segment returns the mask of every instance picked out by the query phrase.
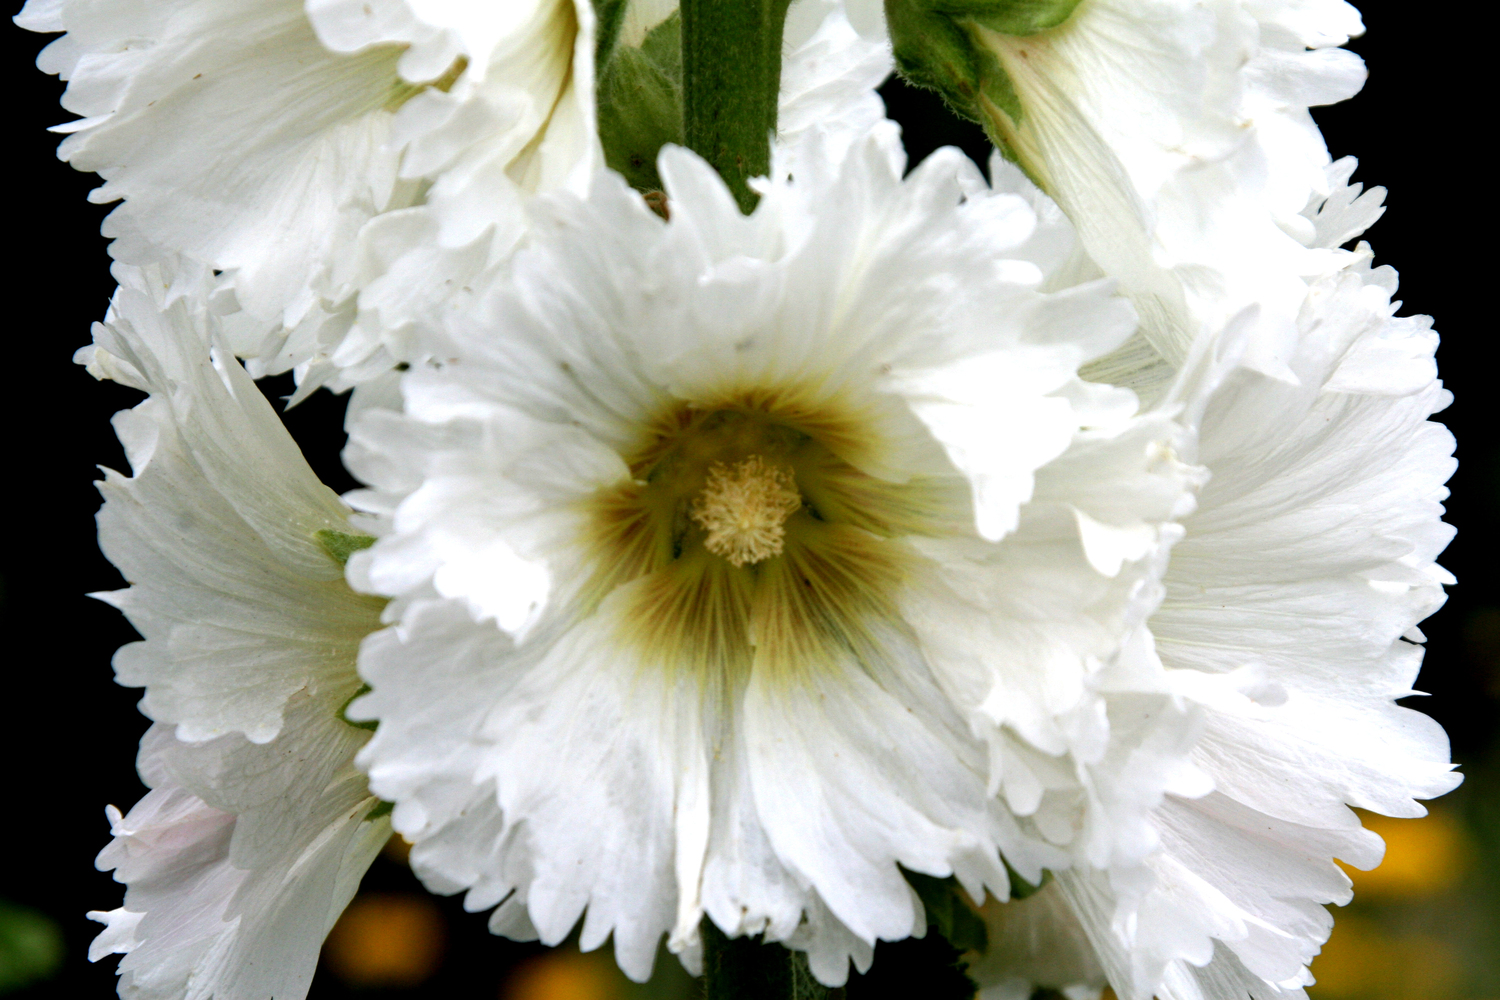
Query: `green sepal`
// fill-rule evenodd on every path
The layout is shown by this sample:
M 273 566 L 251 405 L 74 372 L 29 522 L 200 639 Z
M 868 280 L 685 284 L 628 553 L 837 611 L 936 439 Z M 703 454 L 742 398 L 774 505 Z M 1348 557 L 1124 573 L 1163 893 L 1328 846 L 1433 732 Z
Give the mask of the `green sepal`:
M 320 529 L 313 534 L 320 545 L 340 566 L 344 566 L 353 553 L 372 546 L 377 539 L 373 536 L 340 532 L 329 529 Z
M 956 114 L 982 124 L 989 138 L 1007 159 L 1021 164 L 1041 187 L 1041 178 L 1018 156 L 1005 134 L 1005 129 L 1020 128 L 1025 112 L 1012 80 L 997 55 L 984 43 L 982 29 L 1021 38 L 1061 26 L 1073 15 L 1082 0 L 884 0 L 897 70 L 912 85 L 937 91 Z M 1004 123 L 995 121 L 995 108 L 1010 120 Z
M 903 875 L 924 904 L 930 929 L 935 931 L 961 952 L 975 951 L 982 953 L 988 948 L 987 928 L 982 919 L 969 904 L 963 891 L 954 877 L 939 878 L 903 869 Z
M 676 12 L 649 31 L 639 47 L 613 46 L 608 62 L 599 69 L 596 95 L 599 132 L 607 165 L 621 174 L 634 187 L 644 192 L 661 190 L 662 185 L 656 166 L 658 151 L 667 143 L 683 144 L 681 17 Z
M 1021 37 L 1032 35 L 1061 25 L 1069 19 L 1083 0 L 928 0 L 928 8 L 957 18 L 966 18 L 999 33 Z
M 389 816 L 393 811 L 394 807 L 394 803 L 381 800 L 366 814 L 363 821 L 368 822 L 374 821 Z
M 357 721 L 349 719 L 347 715 L 347 710 L 354 700 L 370 692 L 373 688 L 368 684 L 362 684 L 359 689 L 342 704 L 338 712 L 339 719 L 349 726 L 373 732 L 377 730 L 378 720 L 367 720 Z
M 60 970 L 65 953 L 64 935 L 56 922 L 39 911 L 0 900 L 0 993 L 7 993 L 50 978 Z
M 595 77 L 596 85 L 603 75 L 605 69 L 613 55 L 628 6 L 629 0 L 591 0 L 595 16 Z
M 954 17 L 934 11 L 922 0 L 886 0 L 885 6 L 896 66 L 902 77 L 913 85 L 936 91 L 954 112 L 977 123 L 983 121 L 978 101 L 982 80 L 979 47 L 968 30 Z
M 980 69 L 979 77 L 981 92 L 991 105 L 996 106 L 1009 117 L 1013 127 L 1019 126 L 1023 117 L 1023 108 L 1011 78 L 996 55 L 987 48 L 980 45 L 976 38 L 975 45 L 977 52 L 976 61 Z M 1011 159 L 1015 159 L 1003 137 L 998 136 L 987 115 L 982 115 L 987 132 L 998 147 Z M 971 37 L 978 34 L 971 24 L 967 29 Z
M 1012 900 L 1024 899 L 1035 894 L 1048 885 L 1052 879 L 1052 871 L 1044 869 L 1040 881 L 1034 884 L 1021 877 L 1007 862 L 1005 866 L 1010 882 Z

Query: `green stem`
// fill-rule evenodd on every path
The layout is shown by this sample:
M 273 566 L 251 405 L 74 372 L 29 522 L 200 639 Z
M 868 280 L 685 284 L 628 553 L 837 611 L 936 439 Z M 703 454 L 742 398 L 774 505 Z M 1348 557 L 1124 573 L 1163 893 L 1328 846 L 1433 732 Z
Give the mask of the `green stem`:
M 705 1000 L 833 1000 L 842 995 L 842 990 L 831 990 L 817 981 L 808 967 L 805 954 L 774 943 L 763 943 L 757 938 L 728 939 L 708 918 L 701 925 L 704 948 L 704 966 Z
M 789 0 L 681 0 L 684 143 L 714 167 L 730 188 L 742 211 L 750 213 L 759 198 L 746 184 L 749 178 L 768 174 L 770 165 L 770 138 L 776 129 L 783 29 Z

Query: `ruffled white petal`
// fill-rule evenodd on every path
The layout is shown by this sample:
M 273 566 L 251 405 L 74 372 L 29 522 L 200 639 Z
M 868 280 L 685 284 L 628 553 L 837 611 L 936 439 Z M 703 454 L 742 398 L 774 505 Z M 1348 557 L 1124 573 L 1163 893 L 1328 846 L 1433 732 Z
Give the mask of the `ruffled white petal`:
M 1165 665 L 1204 680 L 1250 670 L 1274 698 L 1217 697 L 1195 757 L 1219 787 L 1213 798 L 1173 804 L 1159 813 L 1164 849 L 1150 863 L 1153 884 L 1139 903 L 1135 937 L 1118 937 L 1123 912 L 1097 941 L 1145 996 L 1151 982 L 1175 983 L 1173 996 L 1214 996 L 1215 976 L 1238 975 L 1256 998 L 1299 994 L 1305 971 L 1332 923 L 1317 904 L 1348 901 L 1348 883 L 1331 858 L 1369 868 L 1381 859 L 1377 839 L 1360 829 L 1347 804 L 1405 817 L 1423 813 L 1417 801 L 1454 788 L 1446 737 L 1432 719 L 1393 703 L 1411 690 L 1422 652 L 1403 637 L 1441 602 L 1446 574 L 1432 562 L 1452 533 L 1438 521 L 1443 482 L 1452 471 L 1450 436 L 1425 418 L 1447 400 L 1434 382 L 1412 388 L 1404 355 L 1429 358 L 1434 340 L 1423 325 L 1389 319 L 1385 291 L 1348 274 L 1317 287 L 1309 311 L 1315 333 L 1298 366 L 1299 379 L 1322 390 L 1298 390 L 1247 374 L 1207 410 L 1203 441 L 1206 460 L 1219 470 L 1174 557 L 1167 601 L 1150 623 Z M 1383 385 L 1344 391 L 1331 386 L 1338 370 L 1390 341 L 1405 342 Z
M 1449 577 L 1434 561 L 1453 533 L 1439 520 L 1452 466 L 1452 436 L 1427 418 L 1448 403 L 1432 362 L 1437 340 L 1426 317 L 1394 317 L 1395 272 L 1371 266 L 1367 245 L 1338 257 L 1342 271 L 1314 280 L 1300 311 L 1298 349 L 1288 357 L 1289 383 L 1243 367 L 1221 379 L 1178 381 L 1197 431 L 1196 457 L 1210 472 L 1164 574 L 1166 595 L 1147 623 L 1142 652 L 1166 668 L 1170 686 L 1196 706 L 1202 729 L 1191 759 L 1215 785 L 1211 796 L 1168 796 L 1149 818 L 1161 846 L 1140 864 L 1065 870 L 1056 879 L 1067 910 L 1021 911 L 991 923 L 1004 932 L 1009 920 L 1040 940 L 1083 938 L 1120 996 L 1205 1000 L 1233 995 L 1266 1000 L 1304 996 L 1310 962 L 1333 924 L 1323 905 L 1349 901 L 1349 881 L 1331 859 L 1369 868 L 1381 860 L 1380 840 L 1361 828 L 1349 805 L 1397 816 L 1422 815 L 1419 802 L 1454 788 L 1446 736 L 1431 719 L 1394 703 L 1409 693 L 1422 657 L 1415 625 L 1439 606 Z M 1382 190 L 1349 185 L 1352 159 L 1328 167 L 1326 195 L 1311 199 L 1303 218 L 1324 249 L 1348 242 L 1379 215 Z M 1220 370 L 1254 329 L 1242 324 L 1198 348 Z M 996 992 L 1046 978 L 992 962 L 983 978 Z
M 662 673 L 629 662 L 614 651 L 611 616 L 603 615 L 554 644 L 516 651 L 498 629 L 478 629 L 459 604 L 433 604 L 414 609 L 399 628 L 371 639 L 361 669 L 376 690 L 355 703 L 350 712 L 383 720 L 362 760 L 378 793 L 397 802 L 394 823 L 417 844 L 412 853 L 413 868 L 438 890 L 469 889 L 468 908 L 485 909 L 503 902 L 490 924 L 501 931 L 510 911 L 524 906 L 526 931 L 550 945 L 563 941 L 588 909 L 580 943 L 587 950 L 613 935 L 620 966 L 635 980 L 649 977 L 659 938 L 676 920 L 678 853 L 688 851 L 686 895 L 693 894 L 700 860 L 694 857 L 694 812 L 708 813 L 704 780 L 710 752 L 702 734 L 697 692 L 659 681 Z
M 509 60 L 503 76 L 491 75 L 471 97 L 427 91 L 400 112 L 413 134 L 403 170 L 437 178 L 423 205 L 374 218 L 360 233 L 351 283 L 361 288 L 357 317 L 347 335 L 328 358 L 334 386 L 358 383 L 400 361 L 414 361 L 435 348 L 431 338 L 455 312 L 462 312 L 482 271 L 506 259 L 524 237 L 526 200 L 539 192 L 563 188 L 582 194 L 603 157 L 593 145 L 592 33 L 579 32 L 572 63 Z M 806 0 L 794 7 L 787 28 L 779 126 L 784 142 L 794 144 L 813 132 L 841 151 L 883 117 L 883 105 L 871 89 L 890 73 L 889 45 L 859 37 L 849 28 L 839 7 L 824 0 Z M 474 112 L 450 113 L 446 107 L 460 100 L 498 108 L 516 105 L 520 93 L 540 93 L 568 79 L 539 139 L 507 148 L 494 143 L 468 149 L 468 136 L 501 127 L 479 121 Z M 670 14 L 673 4 L 631 3 L 622 29 L 628 41 Z M 525 50 L 542 54 L 562 50 L 532 41 Z M 534 103 L 526 115 L 548 114 L 547 106 Z M 527 133 L 518 125 L 504 126 L 519 137 Z M 579 12 L 580 25 L 593 15 Z
M 1168 670 L 1223 676 L 1227 670 L 1252 668 L 1279 696 L 1269 704 L 1229 698 L 1213 706 L 1196 757 L 1218 786 L 1217 796 L 1162 811 L 1163 835 L 1178 845 L 1163 851 L 1156 891 L 1142 903 L 1196 895 L 1218 921 L 1180 921 L 1160 953 L 1200 965 L 1208 940 L 1174 953 L 1195 933 L 1217 938 L 1247 972 L 1272 985 L 1298 981 L 1332 925 L 1319 903 L 1348 901 L 1347 879 L 1331 863 L 1334 855 L 1362 868 L 1379 863 L 1380 843 L 1359 827 L 1347 804 L 1402 817 L 1424 813 L 1417 801 L 1454 788 L 1446 736 L 1431 718 L 1394 703 L 1411 692 L 1422 651 L 1403 637 L 1442 603 L 1447 574 L 1433 562 L 1453 532 L 1439 521 L 1444 480 L 1453 472 L 1451 435 L 1425 418 L 1447 404 L 1447 394 L 1431 379 L 1415 388 L 1396 371 L 1393 387 L 1335 387 L 1336 371 L 1378 346 L 1405 341 L 1404 353 L 1429 358 L 1436 341 L 1423 324 L 1391 319 L 1386 291 L 1351 273 L 1315 284 L 1303 316 L 1306 344 L 1293 366 L 1305 390 L 1246 374 L 1227 387 L 1204 416 L 1203 458 L 1217 472 L 1174 555 L 1167 598 L 1150 625 Z
M 1151 581 L 1179 531 L 1168 522 L 1182 513 L 1196 472 L 1170 454 L 1175 432 L 1164 418 L 1155 424 L 1128 421 L 1113 433 L 1098 432 L 1040 471 L 1036 498 L 1024 508 L 1019 529 L 998 549 L 961 541 L 921 541 L 918 548 L 934 556 L 934 573 L 907 594 L 902 607 L 954 701 L 966 707 L 971 730 L 989 743 L 991 790 L 1000 794 L 1036 838 L 1069 852 L 1077 863 L 1102 866 L 1136 860 L 1157 846 L 1149 814 L 1167 790 L 1193 796 L 1207 790 L 1204 777 L 1185 761 L 1199 730 L 1196 715 L 1175 705 L 1164 677 L 1148 650 L 1123 647 L 1120 640 L 1145 618 L 1162 594 Z M 1091 533 L 1131 551 L 1104 572 L 1090 558 Z M 1016 850 L 1006 858 L 1025 877 L 1039 880 L 1041 866 L 1058 867 L 1057 860 Z
M 348 246 L 363 220 L 412 196 L 396 183 L 400 151 L 390 146 L 390 113 L 383 107 L 395 95 L 397 50 L 389 46 L 337 58 L 321 46 L 299 2 L 271 0 L 248 4 L 192 0 L 147 6 L 76 0 L 61 7 L 60 21 L 69 33 L 42 53 L 41 67 L 70 81 L 63 105 L 89 122 L 64 140 L 58 154 L 79 169 L 99 172 L 107 182 L 91 196 L 95 201 L 127 200 L 106 222 L 105 233 L 118 239 L 113 253 L 132 264 L 159 259 L 162 248 L 190 254 L 220 269 L 238 272 L 232 284 L 239 304 L 263 320 L 296 322 L 314 302 L 308 280 L 329 268 L 333 256 Z
M 141 773 L 152 790 L 124 817 L 110 807 L 113 841 L 98 857 L 98 866 L 128 886 L 122 908 L 89 915 L 108 925 L 89 949 L 92 961 L 120 952 L 120 997 L 130 1000 L 255 1000 L 305 997 L 324 937 L 358 887 L 361 877 L 390 835 L 389 819 L 368 817 L 378 801 L 368 794 L 364 777 L 353 768 L 353 755 L 368 735 L 336 719 L 337 704 L 299 694 L 288 711 L 289 727 L 273 742 L 261 746 L 231 735 L 203 744 L 182 744 L 166 726 L 154 726 L 141 744 Z
M 845 146 L 867 132 L 886 116 L 883 102 L 874 91 L 891 73 L 894 67 L 889 45 L 884 39 L 864 39 L 850 25 L 842 5 L 835 0 L 801 0 L 788 10 L 777 125 L 778 137 L 784 146 L 796 146 L 810 130 L 840 137 Z
M 130 478 L 109 470 L 100 487 L 106 501 L 99 515 L 101 546 L 132 586 L 102 597 L 124 611 L 145 639 L 122 648 L 114 661 L 120 683 L 147 688 L 141 707 L 157 722 L 175 724 L 183 739 L 202 740 L 237 731 L 262 744 L 277 735 L 285 701 L 300 689 L 316 694 L 348 684 L 358 641 L 378 624 L 379 603 L 350 592 L 337 564 L 314 537 L 319 530 L 349 531 L 346 506 L 314 476 L 267 401 L 241 367 L 213 344 L 218 327 L 201 300 L 209 275 L 185 267 L 171 286 L 159 268 L 139 270 L 118 266 L 121 287 L 88 355 L 92 371 L 152 393 L 149 399 L 114 419 L 134 472 Z

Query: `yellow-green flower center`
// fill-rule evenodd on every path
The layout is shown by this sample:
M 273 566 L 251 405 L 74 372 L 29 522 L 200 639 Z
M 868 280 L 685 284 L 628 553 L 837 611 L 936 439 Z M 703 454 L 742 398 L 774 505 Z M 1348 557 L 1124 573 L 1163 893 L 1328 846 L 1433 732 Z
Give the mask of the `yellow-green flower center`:
M 952 484 L 931 480 L 893 483 L 870 476 L 847 461 L 881 447 L 866 430 L 871 422 L 835 406 L 799 405 L 796 393 L 743 393 L 711 405 L 680 405 L 663 414 L 627 458 L 634 480 L 589 500 L 594 571 L 585 598 L 596 608 L 608 601 L 625 602 L 613 614 L 644 661 L 729 681 L 753 668 L 794 676 L 834 657 L 866 658 L 874 652 L 878 633 L 896 621 L 894 596 L 912 561 L 901 535 L 944 534 L 963 513 Z

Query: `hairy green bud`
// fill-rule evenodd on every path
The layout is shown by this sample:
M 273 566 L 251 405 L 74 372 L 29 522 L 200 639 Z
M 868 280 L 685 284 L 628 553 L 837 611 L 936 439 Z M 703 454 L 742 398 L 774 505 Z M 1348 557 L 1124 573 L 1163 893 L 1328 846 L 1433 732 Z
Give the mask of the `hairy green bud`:
M 683 144 L 681 17 L 675 13 L 648 32 L 639 47 L 615 44 L 598 72 L 596 97 L 599 131 L 607 165 L 621 174 L 631 185 L 644 192 L 661 190 L 656 162 L 659 151 L 667 143 Z

